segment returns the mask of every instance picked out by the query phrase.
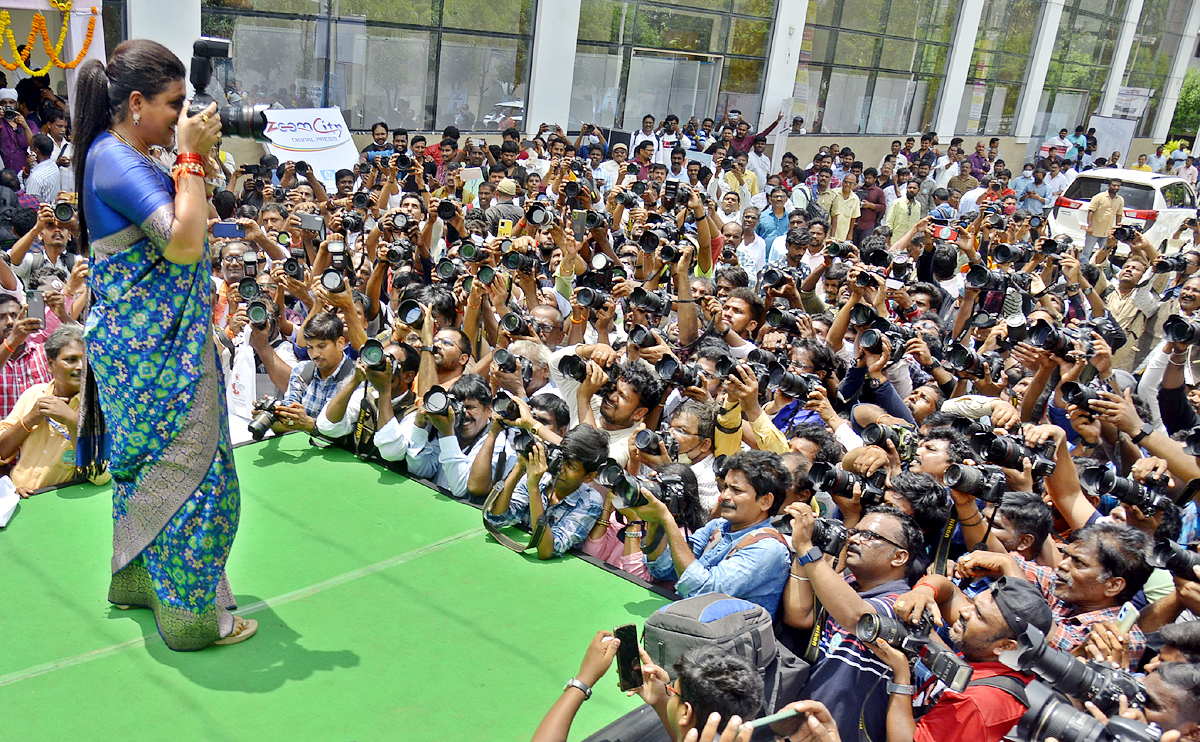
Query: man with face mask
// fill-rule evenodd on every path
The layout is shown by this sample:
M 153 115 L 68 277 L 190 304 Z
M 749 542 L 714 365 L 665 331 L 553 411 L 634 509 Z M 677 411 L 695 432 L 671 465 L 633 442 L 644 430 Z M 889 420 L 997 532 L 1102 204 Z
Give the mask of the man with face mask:
M 1015 193 L 1020 194 L 1024 192 L 1025 188 L 1033 183 L 1033 174 L 1034 168 L 1032 163 L 1025 163 L 1021 174 L 1010 181 L 1009 186 L 1013 189 Z
M 716 408 L 712 405 L 686 399 L 675 408 L 669 419 L 669 433 L 678 445 L 677 462 L 691 467 L 697 479 L 700 501 L 705 513 L 716 513 L 720 495 L 713 465 L 713 453 L 715 442 Z M 661 454 L 640 453 L 642 463 L 656 470 L 672 462 L 665 452 Z

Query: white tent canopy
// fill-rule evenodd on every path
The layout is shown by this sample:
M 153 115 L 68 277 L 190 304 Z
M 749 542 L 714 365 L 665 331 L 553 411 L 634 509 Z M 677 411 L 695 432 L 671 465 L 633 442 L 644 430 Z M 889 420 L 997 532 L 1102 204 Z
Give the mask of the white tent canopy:
M 93 6 L 99 10 L 99 0 L 76 0 L 69 15 L 67 39 L 61 56 L 65 60 L 72 61 L 82 48 L 86 38 L 89 19 L 93 17 Z M 0 9 L 41 12 L 47 18 L 47 24 L 52 43 L 57 40 L 61 13 L 47 0 L 0 0 Z M 95 14 L 96 26 L 85 60 L 96 59 L 107 62 L 101 14 Z M 73 94 L 77 69 L 64 69 L 69 97 Z M 28 29 L 11 29 L 18 43 L 23 43 L 28 33 Z M 0 55 L 10 62 L 11 49 L 5 43 L 0 49 Z M 40 50 L 43 41 L 39 36 L 34 42 Z

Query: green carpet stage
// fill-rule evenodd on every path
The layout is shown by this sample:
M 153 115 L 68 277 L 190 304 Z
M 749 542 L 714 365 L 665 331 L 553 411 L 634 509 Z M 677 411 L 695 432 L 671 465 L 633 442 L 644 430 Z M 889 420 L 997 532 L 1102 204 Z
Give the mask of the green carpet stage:
M 160 641 L 149 610 L 119 611 L 105 602 L 112 537 L 110 489 L 84 485 L 48 492 L 24 501 L 0 539 L 0 721 L 5 739 L 358 741 L 375 740 L 526 740 L 578 665 L 595 631 L 642 620 L 668 601 L 643 587 L 575 556 L 548 562 L 510 552 L 484 532 L 479 511 L 394 473 L 359 461 L 343 451 L 314 448 L 305 436 L 292 435 L 238 448 L 236 458 L 242 489 L 241 523 L 227 572 L 241 610 L 260 621 L 259 633 L 246 643 L 190 653 L 173 653 Z M 639 703 L 619 692 L 612 671 L 576 719 L 571 739 L 581 739 Z

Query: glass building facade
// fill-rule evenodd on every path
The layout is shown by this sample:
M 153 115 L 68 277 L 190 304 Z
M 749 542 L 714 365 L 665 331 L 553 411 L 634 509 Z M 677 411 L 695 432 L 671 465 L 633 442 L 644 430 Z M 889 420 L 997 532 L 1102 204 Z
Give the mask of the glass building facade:
M 573 33 L 576 43 L 570 70 L 569 121 L 559 123 L 574 131 L 581 123 L 635 130 L 644 114 L 719 117 L 733 107 L 754 122 L 779 102 L 763 100 L 767 78 L 778 79 L 773 46 L 777 20 L 791 11 L 782 0 L 201 0 L 203 33 L 233 39 L 233 60 L 218 71 L 218 79 L 254 101 L 294 106 L 338 106 L 353 129 L 364 130 L 377 121 L 418 130 L 437 130 L 453 124 L 465 131 L 486 131 L 523 121 L 537 39 Z M 809 133 L 895 136 L 930 129 L 948 100 L 958 102 L 955 134 L 1012 136 L 1023 109 L 1037 133 L 1083 121 L 1097 110 L 1118 49 L 1120 28 L 1130 0 L 1064 0 L 1040 94 L 1025 91 L 1040 38 L 1047 39 L 1047 0 L 984 0 L 978 19 L 961 17 L 958 0 L 808 0 L 805 18 L 787 21 L 802 36 L 785 77 L 792 96 L 792 112 L 805 118 Z M 1118 113 L 1140 112 L 1139 136 L 1150 134 L 1174 59 L 1197 42 L 1184 36 L 1191 0 L 1144 0 L 1123 77 Z M 538 3 L 579 3 L 578 28 L 537 28 Z M 963 35 L 974 39 L 965 76 L 950 74 L 950 58 Z M 123 12 L 121 0 L 105 0 L 105 12 L 115 19 Z

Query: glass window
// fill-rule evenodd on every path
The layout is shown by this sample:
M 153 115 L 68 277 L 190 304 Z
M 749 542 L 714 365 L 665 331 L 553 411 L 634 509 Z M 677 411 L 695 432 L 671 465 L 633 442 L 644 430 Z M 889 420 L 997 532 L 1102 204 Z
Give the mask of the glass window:
M 714 15 L 667 10 L 640 6 L 637 14 L 634 41 L 637 45 L 660 49 L 674 49 L 685 51 L 721 53 L 725 48 L 725 19 Z
M 620 96 L 621 59 L 614 50 L 602 47 L 580 44 L 577 48 L 574 72 L 574 81 L 571 93 L 570 117 L 573 121 L 594 123 L 602 127 L 612 127 L 616 125 L 616 117 Z
M 435 0 L 340 0 L 338 17 L 363 16 L 369 21 L 377 21 L 418 25 L 436 25 L 436 7 Z
M 287 108 L 322 106 L 325 92 L 325 72 L 327 52 L 318 49 L 318 37 L 323 45 L 325 33 L 318 33 L 319 24 L 315 21 L 281 20 L 271 18 L 204 13 L 201 17 L 203 34 L 223 36 L 231 40 L 232 72 L 238 86 L 256 103 L 278 103 Z
M 444 0 L 442 19 L 443 27 L 526 35 L 532 33 L 532 0 L 489 0 L 482 2 L 475 0 Z
M 654 0 L 658 3 L 668 5 L 678 5 L 685 6 L 689 8 L 719 11 L 725 11 L 729 10 L 730 0 Z
M 843 71 L 834 69 L 830 74 L 829 82 L 826 94 L 821 125 L 821 132 L 855 134 L 864 132 L 868 100 L 866 96 L 870 76 L 866 72 Z
M 765 71 L 765 62 L 761 60 L 725 59 L 725 67 L 718 100 L 718 111 L 722 113 L 731 109 L 738 109 L 746 119 L 753 123 L 759 121 L 761 98 L 759 84 Z
M 917 44 L 915 41 L 908 41 L 884 38 L 881 42 L 882 46 L 878 69 L 885 69 L 909 71 L 915 68 Z
M 361 41 L 365 64 L 352 64 L 339 69 L 339 88 L 346 94 L 336 102 L 346 111 L 348 125 L 353 129 L 366 129 L 379 120 L 386 121 L 389 128 L 427 128 L 426 112 L 431 84 L 429 73 L 432 42 L 430 33 L 373 27 L 369 27 L 362 31 Z M 404 70 L 404 74 L 397 74 L 397 70 Z
M 909 109 L 913 101 L 917 86 L 917 82 L 905 76 L 879 74 L 876 79 L 874 90 L 870 100 L 870 109 L 867 125 L 866 134 L 899 134 L 905 132 Z
M 890 4 L 889 0 L 847 0 L 842 4 L 840 27 L 845 28 L 877 33 L 883 30 L 885 15 Z
M 731 22 L 729 53 L 744 56 L 753 56 L 766 57 L 770 36 L 770 22 L 735 18 Z
M 271 11 L 315 15 L 323 12 L 319 0 L 202 0 L 202 8 L 225 8 L 236 10 Z
M 614 43 L 620 43 L 623 20 L 632 25 L 635 9 L 632 3 L 621 2 L 617 0 L 582 0 L 579 27 L 579 41 L 587 40 Z
M 808 8 L 806 18 L 806 26 L 813 24 L 827 26 L 835 26 L 834 18 L 839 5 L 838 0 L 809 0 Z
M 464 130 L 470 130 L 477 119 L 490 113 L 498 103 L 524 99 L 527 50 L 527 42 L 490 37 L 444 34 L 442 38 L 437 79 L 438 87 L 435 128 L 440 129 L 453 124 Z
M 733 11 L 734 13 L 764 17 L 773 17 L 774 13 L 775 0 L 734 0 Z
M 1150 210 L 1154 208 L 1155 190 L 1152 186 L 1123 182 L 1119 194 L 1124 200 L 1126 209 L 1141 210 Z M 1074 200 L 1087 201 L 1102 191 L 1107 190 L 1107 179 L 1102 177 L 1081 177 L 1076 178 L 1064 193 L 1064 197 Z
M 801 63 L 798 68 L 793 94 L 795 101 L 793 115 L 799 115 L 805 119 L 806 129 L 811 132 L 817 131 L 820 124 L 820 97 L 823 85 L 822 81 L 827 78 L 828 70 L 824 67 Z
M 660 120 L 669 113 L 674 113 L 685 121 L 694 113 L 699 119 L 708 114 L 717 106 L 715 82 L 719 79 L 720 61 L 714 58 L 665 52 L 650 52 L 638 50 L 631 57 L 625 95 L 623 128 L 633 130 L 640 128 L 642 116 L 649 114 Z M 740 108 L 747 116 L 758 108 L 756 104 L 741 106 L 733 104 L 734 108 Z
M 805 44 L 811 43 L 811 60 L 821 63 L 830 61 L 828 55 L 831 48 L 832 50 L 831 37 L 835 32 L 817 28 L 811 29 L 811 42 L 806 41 Z
M 873 67 L 877 48 L 882 39 L 861 34 L 839 32 L 837 36 L 837 44 L 834 54 L 834 63 L 841 66 L 864 67 Z

